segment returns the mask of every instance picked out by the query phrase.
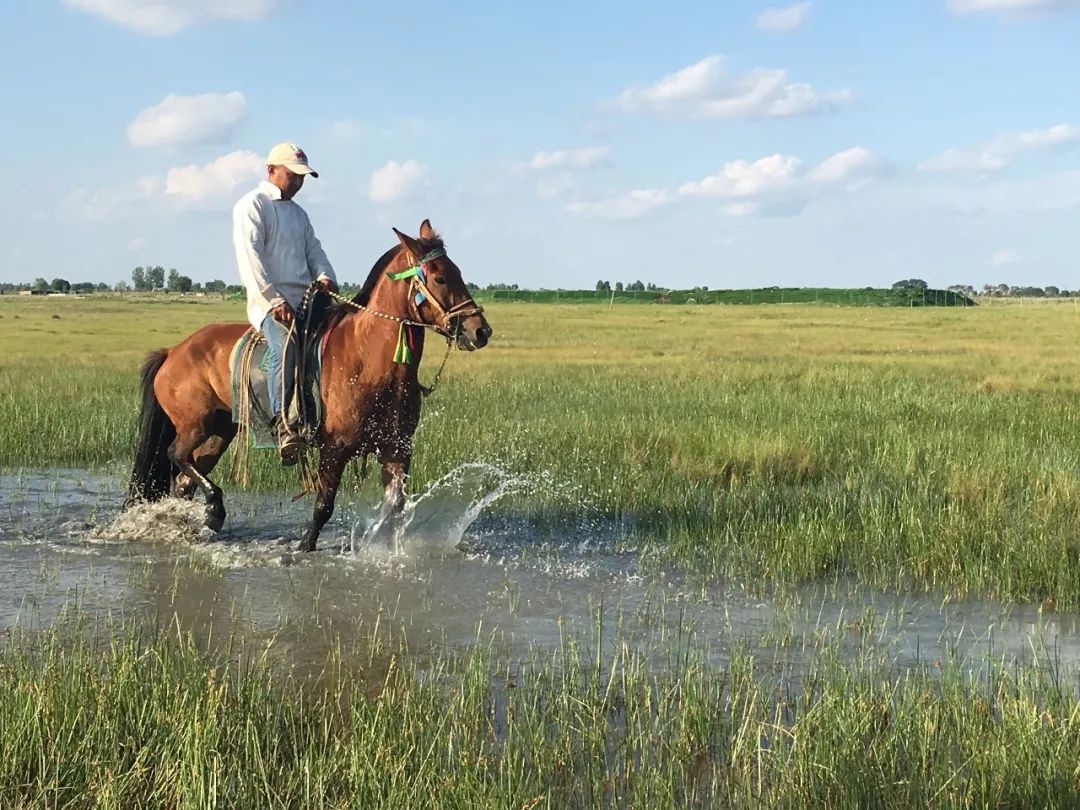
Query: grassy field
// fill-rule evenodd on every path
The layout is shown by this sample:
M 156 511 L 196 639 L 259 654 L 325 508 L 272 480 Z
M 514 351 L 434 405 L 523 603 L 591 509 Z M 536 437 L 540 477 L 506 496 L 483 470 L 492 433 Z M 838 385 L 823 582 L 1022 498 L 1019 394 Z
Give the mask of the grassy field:
M 1073 306 L 898 309 L 791 307 L 687 307 L 494 304 L 488 307 L 496 341 L 482 352 L 454 355 L 417 435 L 414 490 L 468 460 L 489 460 L 511 470 L 544 473 L 545 485 L 506 506 L 540 523 L 556 526 L 591 516 L 623 520 L 648 548 L 703 575 L 757 578 L 780 584 L 849 573 L 872 585 L 927 588 L 1080 607 L 1080 480 L 1077 476 L 1080 310 Z M 236 302 L 6 299 L 0 310 L 0 466 L 126 466 L 132 448 L 138 364 L 148 349 L 170 345 L 205 321 L 241 319 L 243 306 Z M 292 477 L 264 453 L 253 455 L 253 481 L 257 487 L 296 487 Z
M 404 638 L 373 630 L 364 645 L 333 646 L 324 667 L 294 669 L 272 644 L 192 635 L 169 615 L 92 627 L 77 614 L 43 632 L 12 634 L 0 650 L 0 807 L 756 807 L 1075 806 L 1080 717 L 1073 666 L 1035 648 L 1025 662 L 937 660 L 900 670 L 879 640 L 885 631 L 861 623 L 820 632 L 797 679 L 769 670 L 768 652 L 731 651 L 731 664 L 710 668 L 689 630 L 668 650 L 645 650 L 599 619 L 594 638 L 570 638 L 525 660 L 507 660 L 479 634 L 475 650 L 420 657 Z M 544 484 L 506 504 L 515 513 L 552 528 L 594 518 L 620 519 L 646 552 L 707 578 L 731 576 L 773 587 L 841 575 L 873 585 L 1042 601 L 1047 609 L 1080 606 L 1080 489 L 1076 470 L 1079 310 L 1070 304 L 953 309 L 547 305 L 493 303 L 488 310 L 497 338 L 485 351 L 454 357 L 420 427 L 414 489 L 474 458 L 542 476 Z M 148 349 L 170 345 L 203 322 L 243 318 L 235 301 L 0 300 L 0 467 L 127 466 L 133 441 L 137 366 Z M 255 486 L 296 487 L 268 455 L 253 455 Z
M 0 648 L 0 802 L 4 807 L 199 808 L 211 807 L 652 808 L 721 807 L 1062 807 L 1076 804 L 1076 764 L 1080 756 L 1080 705 L 1051 658 L 1024 667 L 990 666 L 980 678 L 968 674 L 961 661 L 945 659 L 899 673 L 869 645 L 852 663 L 841 664 L 842 636 L 824 637 L 800 687 L 760 673 L 751 654 L 738 650 L 721 670 L 704 666 L 694 645 L 672 647 L 661 673 L 627 642 L 598 655 L 592 640 L 565 639 L 555 650 L 508 662 L 482 641 L 470 653 L 438 656 L 419 669 L 398 643 L 371 632 L 368 650 L 333 653 L 322 671 L 298 676 L 274 661 L 270 645 L 244 645 L 234 638 L 207 645 L 174 625 L 137 620 L 104 628 L 109 642 L 90 639 L 77 615 L 44 634 L 17 635 Z

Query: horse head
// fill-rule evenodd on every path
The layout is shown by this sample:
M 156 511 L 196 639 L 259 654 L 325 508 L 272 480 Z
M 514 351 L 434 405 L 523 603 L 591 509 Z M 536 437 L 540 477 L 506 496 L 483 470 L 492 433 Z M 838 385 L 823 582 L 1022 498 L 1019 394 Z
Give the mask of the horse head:
M 488 343 L 493 331 L 484 316 L 482 307 L 476 304 L 457 266 L 447 255 L 444 244 L 426 218 L 420 225 L 419 238 L 411 237 L 394 228 L 395 233 L 409 257 L 409 268 L 390 277 L 410 280 L 411 306 L 416 320 L 434 326 L 449 338 L 455 340 L 459 349 L 470 351 L 484 347 Z

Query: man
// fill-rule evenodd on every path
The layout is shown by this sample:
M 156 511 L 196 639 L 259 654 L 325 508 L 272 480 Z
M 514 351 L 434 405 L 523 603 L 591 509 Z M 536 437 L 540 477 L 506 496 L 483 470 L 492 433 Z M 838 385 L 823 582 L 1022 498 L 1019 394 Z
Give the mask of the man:
M 267 340 L 268 378 L 274 430 L 282 465 L 296 464 L 302 443 L 289 417 L 295 366 L 295 342 L 290 333 L 290 326 L 305 291 L 313 280 L 329 291 L 337 291 L 336 276 L 305 212 L 292 199 L 302 188 L 306 176 L 318 177 L 301 148 L 292 143 L 281 143 L 272 148 L 267 159 L 267 179 L 241 198 L 233 208 L 233 238 L 240 278 L 246 290 L 248 320 Z

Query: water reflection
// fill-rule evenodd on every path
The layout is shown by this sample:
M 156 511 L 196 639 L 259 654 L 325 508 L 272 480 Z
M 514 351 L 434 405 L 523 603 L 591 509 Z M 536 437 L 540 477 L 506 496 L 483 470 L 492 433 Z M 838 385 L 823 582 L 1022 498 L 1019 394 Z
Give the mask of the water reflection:
M 507 493 L 530 484 L 493 468 L 471 464 L 409 502 L 396 550 L 373 540 L 374 502 L 343 500 L 315 555 L 298 554 L 296 540 L 309 506 L 280 497 L 231 493 L 228 529 L 210 542 L 200 536 L 201 505 L 170 500 L 115 518 L 122 496 L 119 478 L 66 470 L 0 477 L 0 627 L 43 626 L 74 600 L 86 614 L 105 616 L 131 610 L 167 618 L 202 637 L 286 651 L 296 664 L 319 669 L 341 644 L 370 659 L 380 638 L 396 638 L 420 657 L 429 649 L 466 649 L 478 643 L 491 644 L 513 659 L 581 637 L 605 649 L 629 643 L 649 652 L 656 666 L 665 666 L 692 641 L 710 664 L 723 665 L 737 648 L 750 646 L 760 666 L 795 675 L 826 645 L 839 645 L 850 658 L 873 656 L 901 670 L 957 654 L 979 668 L 988 660 L 1077 659 L 1080 655 L 1077 613 L 1043 613 L 1038 606 L 1003 606 L 986 600 L 948 600 L 942 594 L 906 595 L 875 591 L 841 579 L 773 594 L 742 583 L 701 583 L 681 573 L 643 564 L 620 526 L 585 522 L 575 531 L 549 536 L 507 516 L 485 517 L 483 510 Z

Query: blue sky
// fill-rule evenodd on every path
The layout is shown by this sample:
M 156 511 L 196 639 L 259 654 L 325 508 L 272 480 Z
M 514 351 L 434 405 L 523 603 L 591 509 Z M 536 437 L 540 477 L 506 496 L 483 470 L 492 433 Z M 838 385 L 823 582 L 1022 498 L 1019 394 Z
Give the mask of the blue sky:
M 879 286 L 921 276 L 935 286 L 1005 282 L 1080 288 L 1080 0 L 918 0 L 902 3 L 832 2 L 535 3 L 377 4 L 307 0 L 36 0 L 7 6 L 0 35 L 10 189 L 1 204 L 8 235 L 0 251 L 0 281 L 52 278 L 116 282 L 140 264 L 162 264 L 200 280 L 235 280 L 228 209 L 259 178 L 263 155 L 278 140 L 300 143 L 320 173 L 299 195 L 342 280 L 358 280 L 394 240 L 390 225 L 412 232 L 429 216 L 468 280 L 538 287 L 591 287 L 598 278 L 676 286 Z

